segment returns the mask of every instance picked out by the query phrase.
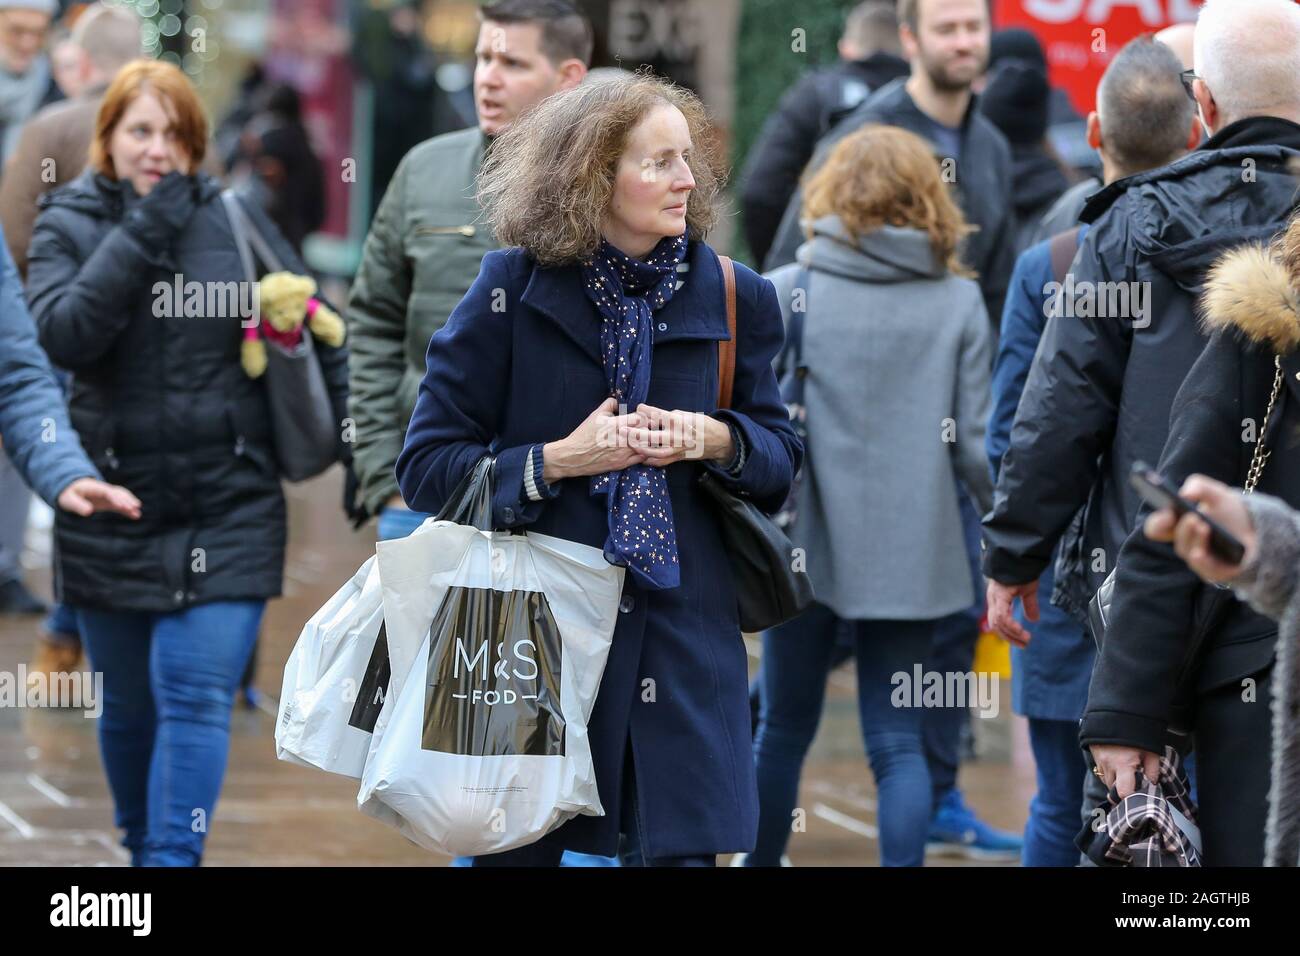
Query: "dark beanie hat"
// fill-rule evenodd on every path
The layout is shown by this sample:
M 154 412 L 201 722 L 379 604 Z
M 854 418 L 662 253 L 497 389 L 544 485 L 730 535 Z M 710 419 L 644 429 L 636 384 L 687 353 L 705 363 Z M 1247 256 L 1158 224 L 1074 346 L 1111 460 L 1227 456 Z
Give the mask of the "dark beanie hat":
M 1041 141 L 1046 134 L 1050 88 L 1044 72 L 1021 61 L 1011 60 L 1000 65 L 990 74 L 987 84 L 979 100 L 979 109 L 1004 135 L 1011 144 L 1029 144 Z
M 1000 61 L 1014 59 L 1036 64 L 1043 72 L 1047 72 L 1047 61 L 1042 47 L 1037 37 L 1031 32 L 1022 28 L 1008 28 L 994 32 L 990 41 L 989 64 L 990 68 L 998 65 Z

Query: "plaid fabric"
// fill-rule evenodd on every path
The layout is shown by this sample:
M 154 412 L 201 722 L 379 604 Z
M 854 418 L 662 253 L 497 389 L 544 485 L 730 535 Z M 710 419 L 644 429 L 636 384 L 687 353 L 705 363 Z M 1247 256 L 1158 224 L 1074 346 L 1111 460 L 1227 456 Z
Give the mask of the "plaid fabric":
M 1189 784 L 1177 750 L 1168 746 L 1160 762 L 1158 782 L 1152 783 L 1138 770 L 1138 790 L 1121 801 L 1114 787 L 1109 790 L 1104 825 L 1098 828 L 1087 855 L 1101 865 L 1144 867 L 1198 867 L 1202 865 L 1198 848 L 1199 832 L 1196 826 L 1196 809 L 1191 799 Z

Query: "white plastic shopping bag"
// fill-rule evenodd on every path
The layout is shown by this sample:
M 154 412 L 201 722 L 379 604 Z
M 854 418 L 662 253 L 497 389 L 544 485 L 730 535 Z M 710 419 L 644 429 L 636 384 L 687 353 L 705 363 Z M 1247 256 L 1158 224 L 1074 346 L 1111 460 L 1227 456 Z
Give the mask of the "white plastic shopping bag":
M 374 732 L 357 802 L 362 811 L 385 820 L 422 846 L 456 856 L 500 852 L 533 842 L 575 815 L 603 815 L 586 733 L 616 623 L 624 571 L 607 563 L 600 549 L 540 534 L 493 533 L 447 520 L 427 523 L 408 538 L 380 543 L 377 550 L 391 669 L 389 691 Z
M 336 594 L 307 622 L 285 666 L 275 737 L 278 758 L 357 778 L 361 776 L 376 721 L 382 706 L 388 683 L 388 663 L 381 588 L 376 558 L 372 556 Z

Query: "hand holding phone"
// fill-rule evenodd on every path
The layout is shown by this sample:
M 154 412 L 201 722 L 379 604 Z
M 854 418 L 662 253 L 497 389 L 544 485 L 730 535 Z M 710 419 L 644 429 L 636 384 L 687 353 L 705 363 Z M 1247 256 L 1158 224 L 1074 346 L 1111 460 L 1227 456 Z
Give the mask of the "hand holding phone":
M 1144 500 L 1161 511 L 1148 516 L 1144 531 L 1155 541 L 1174 541 L 1175 550 L 1202 578 L 1212 581 L 1229 581 L 1238 574 L 1249 544 L 1253 545 L 1256 534 L 1239 492 L 1203 475 L 1194 475 L 1182 486 L 1186 496 L 1146 463 L 1134 463 L 1130 477 L 1131 484 Z M 1219 520 L 1206 513 L 1206 509 L 1214 511 Z

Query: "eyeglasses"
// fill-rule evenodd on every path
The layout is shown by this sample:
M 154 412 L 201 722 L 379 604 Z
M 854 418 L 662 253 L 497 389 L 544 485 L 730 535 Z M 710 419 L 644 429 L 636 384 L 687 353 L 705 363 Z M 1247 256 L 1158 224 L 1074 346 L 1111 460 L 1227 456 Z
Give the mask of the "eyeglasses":
M 1188 98 L 1195 102 L 1195 96 L 1193 86 L 1193 80 L 1200 79 L 1193 69 L 1188 69 L 1181 72 L 1179 75 L 1180 80 Z

